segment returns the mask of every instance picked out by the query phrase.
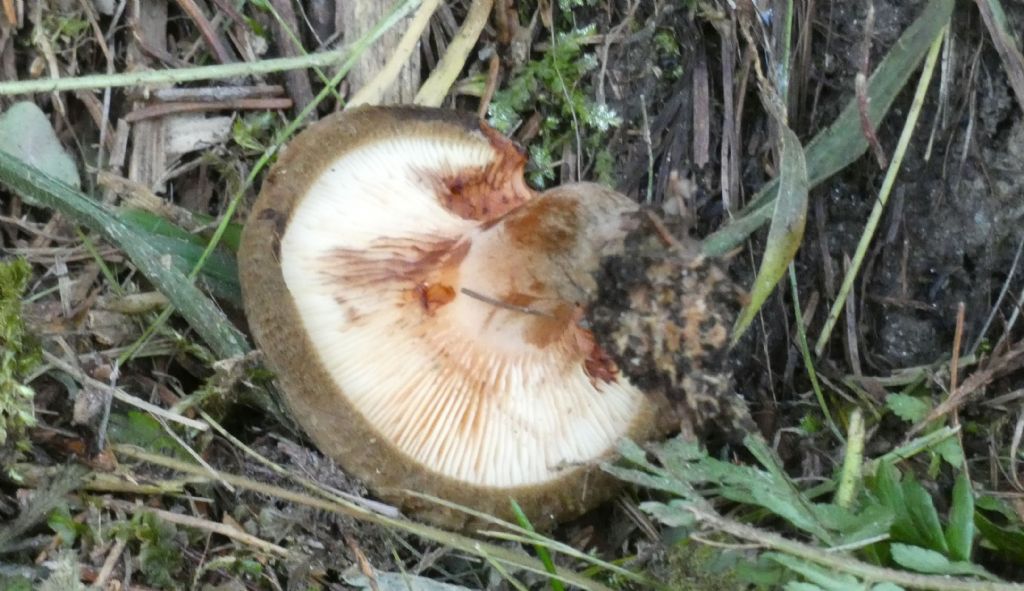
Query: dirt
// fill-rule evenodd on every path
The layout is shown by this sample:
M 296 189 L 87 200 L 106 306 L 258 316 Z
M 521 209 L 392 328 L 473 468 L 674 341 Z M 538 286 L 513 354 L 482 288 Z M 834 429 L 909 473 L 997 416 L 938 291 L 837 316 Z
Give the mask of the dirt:
M 965 304 L 964 345 L 974 344 L 1009 274 L 1023 234 L 1021 196 L 1024 192 L 1024 122 L 984 28 L 960 6 L 954 18 L 953 37 L 958 48 L 948 76 L 951 82 L 948 97 L 940 101 L 936 76 L 890 200 L 854 291 L 856 348 L 865 374 L 881 376 L 894 369 L 933 363 L 951 354 L 958 303 Z M 637 96 L 643 93 L 652 136 L 654 202 L 662 200 L 671 169 L 696 182 L 700 235 L 715 229 L 728 217 L 720 201 L 720 146 L 722 114 L 720 36 L 708 23 L 697 24 L 684 10 L 666 12 L 647 16 L 646 25 L 610 54 L 609 78 L 631 90 L 615 105 L 631 125 L 617 136 L 618 162 L 624 162 L 621 188 L 642 200 L 645 192 L 648 154 Z M 886 172 L 868 155 L 812 191 L 805 243 L 797 258 L 802 301 L 820 297 L 808 333 L 815 336 L 839 287 L 846 259 L 854 253 Z M 806 91 L 795 103 L 794 126 L 803 139 L 825 127 L 853 95 L 853 79 L 861 67 L 865 10 L 863 4 L 825 3 L 817 7 L 814 47 L 801 72 L 795 72 L 794 86 Z M 741 345 L 736 368 L 740 392 L 755 402 L 779 408 L 779 392 L 807 391 L 803 371 L 793 371 L 795 349 L 791 337 L 792 309 L 770 300 L 754 336 Z M 710 160 L 703 168 L 693 165 L 693 67 L 677 80 L 632 66 L 644 55 L 656 54 L 654 31 L 675 30 L 683 65 L 706 61 L 710 80 Z M 762 164 L 771 165 L 771 142 L 757 98 L 749 93 L 741 122 L 748 143 L 743 148 L 740 185 L 749 193 L 767 179 Z M 876 2 L 870 64 L 874 67 L 926 2 Z M 891 156 L 903 124 L 916 78 L 912 79 L 877 132 L 882 146 Z M 844 372 L 851 370 L 840 335 L 846 332 L 841 322 L 825 356 Z M 756 268 L 756 255 L 737 257 L 732 268 L 739 282 L 748 286 Z M 1024 23 L 1024 10 L 1017 6 L 1009 11 L 1011 22 Z M 1022 281 L 1019 271 L 1009 285 L 1009 294 L 1020 293 Z M 1004 302 L 997 317 L 1005 320 L 1013 306 Z M 764 236 L 763 230 L 752 237 L 755 254 Z M 1000 337 L 1000 327 L 992 326 L 987 339 Z

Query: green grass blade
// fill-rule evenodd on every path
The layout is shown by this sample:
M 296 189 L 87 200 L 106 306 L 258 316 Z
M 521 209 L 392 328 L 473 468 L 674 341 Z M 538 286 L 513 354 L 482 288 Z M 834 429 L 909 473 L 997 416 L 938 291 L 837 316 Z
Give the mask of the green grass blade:
M 953 490 L 953 499 L 945 534 L 951 558 L 962 561 L 970 561 L 971 557 L 975 530 L 974 525 L 974 498 L 970 482 L 965 473 L 961 472 L 957 477 Z
M 781 150 L 780 171 L 777 184 L 778 190 L 764 255 L 750 295 L 750 301 L 742 310 L 734 328 L 732 339 L 734 343 L 745 332 L 767 298 L 785 273 L 801 244 L 806 223 L 808 187 L 807 169 L 804 152 L 799 140 L 793 132 L 779 121 Z
M 551 554 L 545 546 L 538 544 L 533 544 L 534 549 L 550 575 L 556 574 L 557 570 Z M 509 499 L 517 521 L 522 528 L 533 533 L 537 533 L 534 527 L 519 505 L 514 499 Z M 564 586 L 556 577 L 549 579 L 550 587 L 555 591 L 566 591 Z
M 877 126 L 913 72 L 921 62 L 935 37 L 949 21 L 954 0 L 931 0 L 921 14 L 896 42 L 870 78 L 868 84 L 868 116 L 873 125 Z M 856 98 L 854 96 L 830 127 L 822 131 L 805 148 L 809 187 L 813 187 L 858 159 L 869 147 L 863 135 Z M 721 255 L 743 242 L 747 236 L 771 219 L 774 204 L 779 188 L 778 180 L 773 180 L 759 190 L 749 205 L 729 224 L 705 239 L 702 247 L 704 254 Z

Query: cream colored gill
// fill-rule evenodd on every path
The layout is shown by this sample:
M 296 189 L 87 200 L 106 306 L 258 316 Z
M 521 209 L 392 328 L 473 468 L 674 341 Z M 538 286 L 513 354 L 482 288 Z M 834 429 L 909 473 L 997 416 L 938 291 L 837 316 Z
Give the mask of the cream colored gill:
M 576 352 L 568 350 L 564 341 L 542 349 L 523 340 L 522 315 L 458 293 L 464 282 L 489 295 L 520 286 L 516 279 L 470 280 L 462 267 L 455 281 L 456 299 L 430 316 L 416 300 L 410 301 L 410 283 L 378 270 L 394 263 L 395 257 L 414 256 L 407 247 L 374 251 L 381 244 L 405 244 L 415 241 L 469 240 L 472 244 L 463 264 L 479 276 L 515 273 L 514 257 L 489 254 L 478 223 L 451 214 L 438 203 L 432 182 L 417 171 L 483 166 L 494 154 L 488 142 L 470 137 L 464 142 L 406 138 L 379 142 L 338 159 L 314 185 L 293 214 L 281 243 L 281 268 L 311 341 L 338 388 L 379 433 L 407 455 L 440 474 L 472 484 L 505 488 L 540 484 L 558 477 L 565 468 L 602 458 L 631 427 L 644 406 L 643 395 L 625 381 L 595 385 L 585 373 Z M 328 280 L 323 263 L 340 250 L 356 253 L 351 262 L 334 260 Z

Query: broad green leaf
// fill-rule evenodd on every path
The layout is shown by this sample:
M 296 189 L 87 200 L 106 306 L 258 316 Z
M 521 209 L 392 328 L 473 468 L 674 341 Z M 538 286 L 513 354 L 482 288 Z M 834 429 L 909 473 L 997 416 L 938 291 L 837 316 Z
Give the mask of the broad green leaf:
M 885 583 L 880 583 L 872 587 L 870 591 L 903 591 L 905 590 L 901 587 L 892 583 L 884 582 Z
M 953 498 L 948 523 L 945 534 L 951 558 L 970 562 L 974 537 L 974 497 L 970 482 L 965 473 L 961 472 L 957 477 L 953 490 Z
M 747 304 L 740 313 L 733 332 L 734 342 L 745 332 L 765 301 L 785 272 L 801 244 L 806 223 L 808 188 L 808 176 L 804 150 L 795 134 L 780 121 L 780 172 L 778 176 L 778 188 L 764 255 Z
M 601 469 L 621 480 L 635 484 L 643 487 L 666 492 L 685 497 L 689 495 L 692 491 L 686 489 L 680 486 L 680 484 L 666 477 L 654 475 L 638 470 L 630 469 L 612 465 L 603 465 Z
M 56 134 L 47 116 L 33 101 L 23 101 L 11 105 L 0 117 L 0 149 L 28 164 L 77 189 L 81 183 L 75 161 L 68 155 Z
M 821 525 L 813 511 L 810 511 L 805 499 L 795 496 L 785 494 L 777 488 L 761 487 L 754 487 L 752 494 L 756 503 L 785 519 L 798 528 L 814 535 L 818 539 L 828 544 L 833 544 L 833 536 Z
M 931 0 L 919 16 L 903 33 L 889 50 L 868 81 L 868 118 L 876 128 L 913 72 L 917 69 L 936 36 L 949 21 L 954 4 L 953 0 Z M 861 124 L 858 103 L 854 95 L 831 126 L 820 132 L 805 148 L 808 182 L 811 188 L 856 161 L 869 148 Z M 721 255 L 743 242 L 748 236 L 771 218 L 775 199 L 779 191 L 779 180 L 773 180 L 760 189 L 746 208 L 728 225 L 711 235 L 703 242 L 702 249 L 705 254 Z M 854 85 L 851 79 L 847 85 L 852 96 Z
M 904 568 L 922 573 L 944 575 L 969 575 L 987 578 L 993 578 L 991 574 L 980 566 L 967 562 L 960 561 L 956 562 L 951 561 L 942 554 L 933 550 L 916 546 L 898 543 L 893 543 L 890 550 L 894 561 Z
M 924 419 L 932 408 L 930 401 L 922 397 L 917 397 L 902 393 L 895 393 L 886 396 L 886 406 L 898 417 L 907 422 L 916 423 Z
M 830 545 L 834 543 L 833 537 L 822 525 L 811 504 L 800 492 L 785 473 L 776 455 L 763 439 L 757 436 L 746 436 L 743 443 L 761 465 L 769 471 L 767 477 L 758 479 L 747 478 L 755 502 L 789 521 L 794 525 L 812 534 L 823 542 Z
M 904 501 L 919 542 L 929 548 L 945 554 L 948 550 L 945 537 L 942 531 L 938 514 L 931 497 L 925 488 L 909 475 L 902 483 Z

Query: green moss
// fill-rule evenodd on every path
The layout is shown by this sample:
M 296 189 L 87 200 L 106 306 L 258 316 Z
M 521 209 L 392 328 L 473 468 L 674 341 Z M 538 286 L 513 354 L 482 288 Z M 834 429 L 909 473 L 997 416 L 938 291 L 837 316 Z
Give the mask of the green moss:
M 738 562 L 744 558 L 739 552 L 733 551 L 723 552 L 719 549 L 695 542 L 683 542 L 671 548 L 669 560 L 671 575 L 670 587 L 684 591 L 733 591 L 746 588 L 746 583 L 738 578 L 736 568 Z
M 25 431 L 35 424 L 33 401 L 35 391 L 22 381 L 40 361 L 40 351 L 38 345 L 27 335 L 22 317 L 21 300 L 26 289 L 31 272 L 30 266 L 22 258 L 0 263 L 0 462 L 15 480 L 18 476 L 8 469 L 20 451 L 27 449 L 29 444 Z
M 600 180 L 608 181 L 613 178 L 611 155 L 601 155 L 601 150 L 606 152 L 607 133 L 622 122 L 619 117 L 608 105 L 594 102 L 592 90 L 585 82 L 598 66 L 598 60 L 592 51 L 585 50 L 585 41 L 594 31 L 594 26 L 555 33 L 549 49 L 540 57 L 526 63 L 514 76 L 505 88 L 497 92 L 489 108 L 489 123 L 507 135 L 534 111 L 542 114 L 536 141 L 530 146 L 531 164 L 529 179 L 535 186 L 543 187 L 553 180 L 565 146 L 570 144 L 574 151 L 581 149 L 587 154 L 596 155 L 595 172 Z M 582 145 L 576 146 L 577 138 Z

